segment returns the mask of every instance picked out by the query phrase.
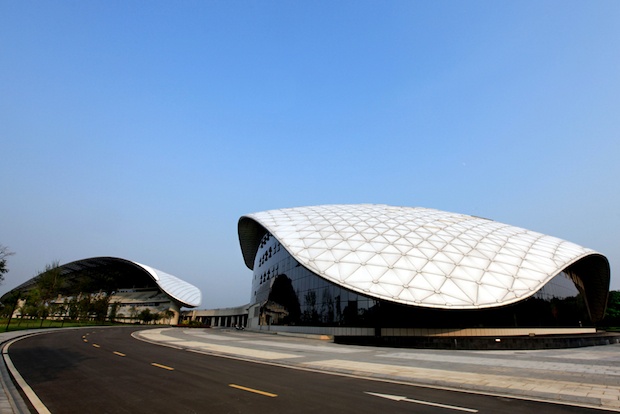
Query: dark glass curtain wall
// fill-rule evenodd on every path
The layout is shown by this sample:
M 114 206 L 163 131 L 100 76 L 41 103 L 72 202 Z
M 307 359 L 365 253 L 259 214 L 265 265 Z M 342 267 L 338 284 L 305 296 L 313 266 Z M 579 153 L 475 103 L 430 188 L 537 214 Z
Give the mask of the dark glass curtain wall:
M 563 273 L 556 276 L 532 297 L 511 305 L 481 310 L 445 310 L 403 305 L 373 298 L 350 291 L 325 280 L 300 265 L 280 244 L 274 237 L 267 233 L 261 241 L 255 260 L 251 302 L 261 304 L 260 310 L 261 324 L 282 325 L 367 327 L 429 328 L 522 327 L 565 327 L 592 326 L 583 296 L 569 276 Z

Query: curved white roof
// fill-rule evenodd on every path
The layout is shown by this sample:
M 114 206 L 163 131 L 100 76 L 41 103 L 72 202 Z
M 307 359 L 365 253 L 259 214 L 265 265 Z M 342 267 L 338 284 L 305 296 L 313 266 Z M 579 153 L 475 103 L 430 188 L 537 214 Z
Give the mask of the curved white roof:
M 201 292 L 197 287 L 174 276 L 146 265 L 124 259 L 112 257 L 95 257 L 75 261 L 59 266 L 61 275 L 66 276 L 88 269 L 96 268 L 113 264 L 125 264 L 137 269 L 152 279 L 163 292 L 186 307 L 196 307 L 200 305 L 201 301 Z M 19 290 L 33 286 L 36 282 L 36 276 L 12 290 Z
M 196 307 L 200 305 L 201 301 L 201 292 L 197 287 L 174 276 L 154 268 L 135 262 L 131 262 L 145 270 L 153 279 L 162 290 L 165 293 L 180 302 L 187 307 Z
M 267 231 L 277 238 L 285 249 L 304 267 L 330 281 L 362 294 L 404 304 L 438 308 L 459 309 L 475 309 L 493 307 L 514 303 L 532 295 L 557 274 L 584 258 L 593 256 L 597 262 L 596 287 L 600 293 L 609 287 L 609 266 L 606 258 L 590 249 L 557 238 L 482 218 L 424 208 L 365 205 L 330 205 L 272 210 L 243 216 L 239 222 L 239 237 L 246 265 L 252 269 L 260 238 Z

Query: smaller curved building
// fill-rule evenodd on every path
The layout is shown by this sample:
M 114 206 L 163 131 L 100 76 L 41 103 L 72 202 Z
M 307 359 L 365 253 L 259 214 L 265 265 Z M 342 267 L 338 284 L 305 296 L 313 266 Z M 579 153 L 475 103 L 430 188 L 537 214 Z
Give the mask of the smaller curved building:
M 109 257 L 96 257 L 76 261 L 62 265 L 55 269 L 58 280 L 54 280 L 53 290 L 54 298 L 50 300 L 50 304 L 60 306 L 87 296 L 98 299 L 105 298 L 113 310 L 116 320 L 135 321 L 138 314 L 147 309 L 154 315 L 159 315 L 171 324 L 178 322 L 181 307 L 194 308 L 201 304 L 201 293 L 198 288 L 172 275 L 149 266 L 121 258 Z M 44 272 L 6 293 L 0 300 L 1 301 L 16 292 L 20 292 L 23 297 L 27 297 L 28 292 L 38 286 L 41 278 L 47 272 Z
M 561 239 L 482 218 L 430 209 L 361 204 L 357 205 L 330 205 L 273 210 L 246 215 L 240 218 L 238 228 L 241 249 L 246 266 L 254 271 L 248 325 L 254 328 L 343 335 L 405 336 L 436 335 L 474 335 L 567 333 L 594 332 L 594 323 L 603 318 L 609 289 L 610 271 L 608 260 L 600 253 Z

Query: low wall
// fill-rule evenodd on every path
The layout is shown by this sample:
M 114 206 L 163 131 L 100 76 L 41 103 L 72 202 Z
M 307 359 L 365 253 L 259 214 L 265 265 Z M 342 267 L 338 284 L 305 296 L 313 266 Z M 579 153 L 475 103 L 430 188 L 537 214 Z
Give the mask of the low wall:
M 515 350 L 572 348 L 601 345 L 620 344 L 620 334 L 614 333 L 585 333 L 587 334 L 565 335 L 500 336 L 485 337 L 481 336 L 362 336 L 335 336 L 333 342 L 343 344 L 412 348 L 443 349 L 480 350 Z
M 592 327 L 544 328 L 535 327 L 533 328 L 479 328 L 453 329 L 395 328 L 381 328 L 381 335 L 386 337 L 395 336 L 446 336 L 453 337 L 508 336 L 523 336 L 546 335 L 564 335 L 587 334 L 592 334 L 596 333 L 596 329 Z
M 338 335 L 343 336 L 373 336 L 376 331 L 372 328 L 338 327 L 323 327 L 299 326 L 261 325 L 263 326 L 251 327 L 252 331 L 263 332 L 277 332 L 301 334 L 324 335 L 334 336 Z

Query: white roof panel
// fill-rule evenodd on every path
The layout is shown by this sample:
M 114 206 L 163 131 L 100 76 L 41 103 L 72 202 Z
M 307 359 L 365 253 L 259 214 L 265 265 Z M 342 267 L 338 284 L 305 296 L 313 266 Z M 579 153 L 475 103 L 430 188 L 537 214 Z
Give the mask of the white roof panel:
M 370 296 L 410 305 L 457 309 L 472 309 L 499 306 L 515 302 L 533 294 L 552 278 L 567 267 L 587 256 L 602 256 L 592 250 L 551 236 L 477 217 L 425 208 L 397 207 L 383 205 L 361 204 L 357 205 L 329 205 L 272 210 L 242 216 L 239 223 L 239 236 L 246 266 L 252 268 L 260 237 L 267 231 L 277 238 L 284 248 L 304 267 L 328 280 L 363 294 L 368 294 L 368 283 L 385 284 L 384 289 L 371 289 Z M 394 289 L 395 284 L 407 271 L 411 275 L 407 289 Z M 338 257 L 335 267 L 313 260 L 319 257 Z M 527 286 L 527 295 L 514 296 L 513 290 Z M 332 255 L 320 255 L 322 246 L 329 246 Z M 314 239 L 330 240 L 330 243 L 316 243 Z M 445 284 L 453 276 L 459 279 Z M 420 302 L 413 297 L 426 298 Z M 607 286 L 610 273 L 607 269 Z

